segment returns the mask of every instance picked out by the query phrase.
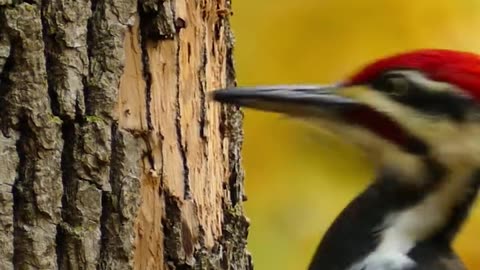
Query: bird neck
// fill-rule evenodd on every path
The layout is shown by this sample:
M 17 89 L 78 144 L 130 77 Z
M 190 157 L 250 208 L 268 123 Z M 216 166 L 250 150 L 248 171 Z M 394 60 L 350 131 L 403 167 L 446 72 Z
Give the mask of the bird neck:
M 449 178 L 443 173 L 437 175 L 423 187 L 414 187 L 396 178 L 395 174 L 384 171 L 379 175 L 378 179 L 350 203 L 337 218 L 326 233 L 315 254 L 309 269 L 337 270 L 350 269 L 354 265 L 360 263 L 373 254 L 383 253 L 396 256 L 396 258 L 387 258 L 387 260 L 403 260 L 406 264 L 410 258 L 408 253 L 421 243 L 434 242 L 438 245 L 449 248 L 451 241 L 464 221 L 476 197 L 480 182 L 480 173 L 476 172 L 469 175 L 467 179 L 462 179 L 463 186 L 456 185 L 448 186 L 459 179 L 443 180 Z M 454 191 L 461 194 L 461 198 L 448 201 L 452 204 L 445 204 L 442 200 L 443 196 Z

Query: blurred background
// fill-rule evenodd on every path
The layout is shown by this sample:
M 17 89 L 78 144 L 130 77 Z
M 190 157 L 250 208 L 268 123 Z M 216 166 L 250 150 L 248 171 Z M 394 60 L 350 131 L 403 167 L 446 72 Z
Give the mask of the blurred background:
M 425 0 L 421 1 L 369 0 L 356 1 L 340 0 L 235 0 L 233 4 L 234 15 L 232 21 L 236 39 L 236 65 L 239 85 L 290 83 L 327 83 L 334 82 L 355 71 L 371 60 L 392 53 L 423 47 L 447 48 L 480 52 L 480 0 Z M 322 235 L 335 217 L 350 200 L 366 186 L 373 173 L 370 165 L 360 152 L 332 136 L 320 134 L 298 123 L 277 115 L 247 111 L 245 119 L 245 137 L 243 163 L 246 171 L 247 213 L 252 222 L 249 239 L 249 248 L 253 255 L 256 268 L 261 270 L 274 269 L 278 270 L 305 269 Z M 468 264 L 469 269 L 480 269 L 480 207 L 476 207 L 473 212 L 474 217 L 464 228 L 454 246 Z

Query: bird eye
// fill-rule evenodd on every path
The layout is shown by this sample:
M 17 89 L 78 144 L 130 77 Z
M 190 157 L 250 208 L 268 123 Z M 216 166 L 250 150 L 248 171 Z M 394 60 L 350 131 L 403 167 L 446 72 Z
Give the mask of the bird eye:
M 384 79 L 382 85 L 382 90 L 386 93 L 393 96 L 398 97 L 404 96 L 409 92 L 410 88 L 410 83 L 405 77 L 401 76 L 389 76 L 385 78 Z

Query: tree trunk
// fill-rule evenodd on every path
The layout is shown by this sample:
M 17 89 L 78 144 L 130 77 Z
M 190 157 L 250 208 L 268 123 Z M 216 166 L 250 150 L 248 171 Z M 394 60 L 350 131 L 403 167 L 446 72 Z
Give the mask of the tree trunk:
M 208 102 L 206 91 L 235 83 L 232 56 L 232 39 L 228 18 L 230 14 L 230 0 L 42 0 L 0 0 L 0 163 L 0 269 L 252 269 L 246 246 L 248 223 L 243 214 L 243 174 L 240 166 L 241 114 L 236 109 L 223 107 Z

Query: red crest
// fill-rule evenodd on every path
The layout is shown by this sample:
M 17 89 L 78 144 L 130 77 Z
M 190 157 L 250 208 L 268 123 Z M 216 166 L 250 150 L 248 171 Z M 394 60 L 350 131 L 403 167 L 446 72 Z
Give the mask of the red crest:
M 426 76 L 433 80 L 446 82 L 457 86 L 476 99 L 480 101 L 480 56 L 473 53 L 439 49 L 424 49 L 395 55 L 390 57 L 384 58 L 372 63 L 357 73 L 352 76 L 346 81 L 346 85 L 352 85 L 367 84 L 384 72 L 391 70 L 408 69 L 417 70 L 421 72 Z

